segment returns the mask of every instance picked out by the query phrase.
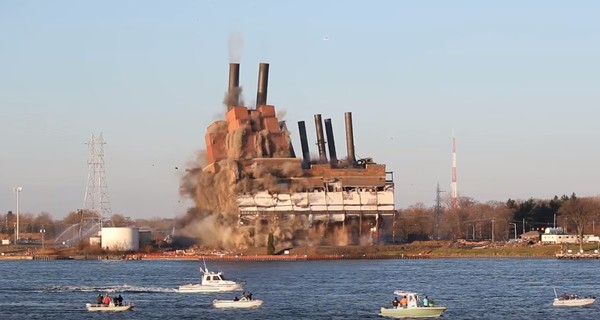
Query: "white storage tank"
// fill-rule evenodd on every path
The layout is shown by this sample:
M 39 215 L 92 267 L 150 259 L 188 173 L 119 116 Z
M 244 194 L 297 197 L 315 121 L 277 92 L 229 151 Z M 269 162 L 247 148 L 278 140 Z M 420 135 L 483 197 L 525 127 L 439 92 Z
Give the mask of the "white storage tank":
M 101 241 L 103 249 L 113 251 L 137 251 L 139 248 L 139 229 L 134 227 L 102 227 L 102 237 Z

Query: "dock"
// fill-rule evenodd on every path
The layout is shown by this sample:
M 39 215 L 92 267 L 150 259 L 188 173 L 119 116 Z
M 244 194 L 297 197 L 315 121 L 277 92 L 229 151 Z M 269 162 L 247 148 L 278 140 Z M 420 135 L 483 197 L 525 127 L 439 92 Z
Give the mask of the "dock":
M 556 254 L 556 258 L 558 259 L 565 260 L 592 260 L 596 259 L 596 260 L 600 259 L 600 253 L 596 252 L 592 253 L 568 253 L 570 252 L 564 253 L 560 253 Z

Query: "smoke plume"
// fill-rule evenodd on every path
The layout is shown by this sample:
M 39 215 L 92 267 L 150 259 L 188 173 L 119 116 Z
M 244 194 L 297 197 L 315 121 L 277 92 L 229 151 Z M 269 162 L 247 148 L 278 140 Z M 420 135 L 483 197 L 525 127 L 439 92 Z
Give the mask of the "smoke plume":
M 242 32 L 237 31 L 230 32 L 228 41 L 229 61 L 231 63 L 237 63 L 241 62 L 241 58 L 243 50 L 243 46 L 244 42 Z

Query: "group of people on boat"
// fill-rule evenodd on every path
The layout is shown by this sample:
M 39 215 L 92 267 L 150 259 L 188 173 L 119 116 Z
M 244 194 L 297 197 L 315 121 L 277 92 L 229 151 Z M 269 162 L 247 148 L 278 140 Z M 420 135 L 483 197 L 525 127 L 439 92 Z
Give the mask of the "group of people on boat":
M 434 306 L 433 301 L 428 298 L 426 295 L 420 304 L 411 294 L 408 298 L 408 300 L 406 295 L 403 295 L 401 299 L 399 301 L 397 297 L 396 297 L 392 300 L 392 304 L 393 308 L 405 308 L 428 307 L 432 307 Z
M 123 304 L 123 299 L 121 295 L 116 296 L 111 298 L 108 293 L 104 296 L 101 295 L 103 294 L 99 294 L 96 298 L 96 303 L 97 305 L 110 306 L 122 306 Z
M 241 299 L 236 296 L 234 297 L 233 301 L 248 301 L 252 300 L 252 293 L 248 292 L 247 294 L 245 291 L 242 293 L 242 297 Z
M 559 296 L 559 300 L 569 300 L 580 299 L 579 295 L 577 294 L 567 294 L 565 291 L 563 294 Z M 595 299 L 595 296 L 591 296 L 591 297 L 586 296 L 585 299 L 590 298 Z

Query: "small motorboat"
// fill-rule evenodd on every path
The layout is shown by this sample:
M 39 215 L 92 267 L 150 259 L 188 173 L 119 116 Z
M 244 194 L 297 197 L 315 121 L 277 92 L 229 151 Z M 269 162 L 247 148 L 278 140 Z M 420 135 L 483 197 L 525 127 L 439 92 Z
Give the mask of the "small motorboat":
M 407 302 L 405 306 L 400 305 L 389 308 L 381 307 L 380 312 L 381 316 L 397 318 L 425 318 L 440 317 L 447 307 L 439 306 L 434 306 L 433 301 L 429 300 L 421 300 L 419 294 L 412 292 L 408 292 L 397 290 L 393 293 L 403 299 L 406 299 Z
M 262 300 L 249 299 L 245 297 L 240 298 L 242 299 L 236 300 L 213 300 L 213 306 L 216 308 L 255 308 L 259 307 L 263 304 Z
M 89 311 L 98 311 L 113 312 L 117 312 L 131 310 L 134 308 L 134 304 L 129 302 L 121 305 L 116 305 L 112 303 L 108 305 L 102 304 L 95 304 L 87 303 L 85 308 Z
M 200 267 L 200 270 L 202 274 L 202 279 L 200 284 L 187 284 L 179 286 L 178 292 L 183 293 L 203 293 L 226 292 L 240 290 L 242 289 L 241 285 L 235 282 L 236 281 L 225 280 L 221 272 L 214 272 L 208 270 L 205 263 L 204 268 Z
M 588 306 L 594 303 L 596 298 L 594 296 L 588 297 L 580 297 L 576 294 L 570 294 L 564 293 L 559 297 L 556 291 L 556 288 L 552 288 L 554 289 L 555 297 L 553 301 L 553 306 L 562 307 L 575 307 Z

